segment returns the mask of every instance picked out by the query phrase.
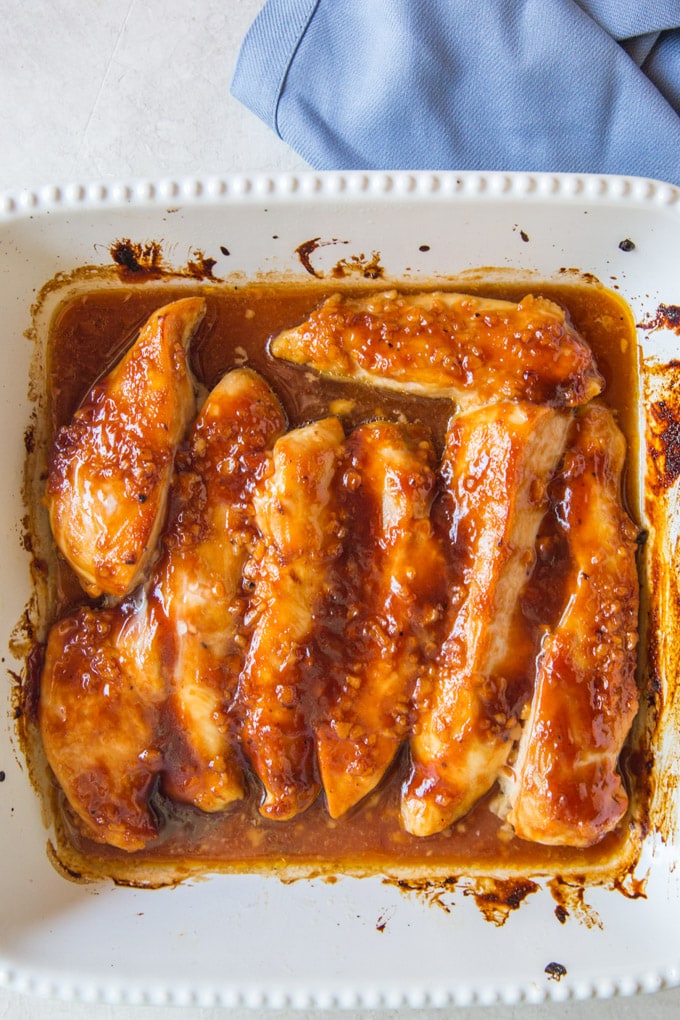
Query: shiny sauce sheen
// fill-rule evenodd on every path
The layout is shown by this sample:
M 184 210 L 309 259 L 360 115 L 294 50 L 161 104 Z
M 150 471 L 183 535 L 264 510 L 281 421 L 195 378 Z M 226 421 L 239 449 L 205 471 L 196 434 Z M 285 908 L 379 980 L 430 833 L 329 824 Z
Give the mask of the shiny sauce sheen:
M 420 398 L 366 386 L 320 379 L 306 369 L 276 361 L 269 353 L 269 340 L 282 330 L 296 325 L 338 287 L 322 283 L 181 287 L 148 285 L 92 290 L 64 303 L 52 320 L 48 349 L 48 417 L 52 435 L 69 420 L 93 383 L 120 358 L 154 308 L 195 292 L 206 297 L 209 311 L 192 344 L 191 365 L 199 385 L 209 391 L 226 371 L 246 364 L 268 380 L 284 406 L 290 428 L 332 413 L 339 416 L 347 432 L 360 423 L 379 417 L 421 424 L 432 437 L 438 457 L 442 453 L 451 402 Z M 295 865 L 324 872 L 348 870 L 361 873 L 432 866 L 435 871 L 465 872 L 475 867 L 581 869 L 611 860 L 626 839 L 626 821 L 596 846 L 586 850 L 542 846 L 518 840 L 490 809 L 494 791 L 448 831 L 423 839 L 406 834 L 399 822 L 399 789 L 406 771 L 406 749 L 402 749 L 380 786 L 348 815 L 334 822 L 328 815 L 322 794 L 306 812 L 287 822 L 267 820 L 258 813 L 258 788 L 251 777 L 246 801 L 213 816 L 155 795 L 153 804 L 161 822 L 159 838 L 134 857 L 149 864 L 191 861 L 226 870 L 280 870 Z M 633 316 L 612 291 L 590 284 L 511 285 L 467 282 L 457 290 L 516 301 L 530 291 L 563 304 L 574 326 L 591 346 L 606 384 L 603 398 L 615 411 L 629 442 L 626 507 L 636 519 L 635 463 L 639 454 L 634 423 L 638 386 Z M 546 614 L 556 619 L 561 603 L 561 549 L 549 526 L 542 527 L 535 570 L 518 606 L 518 634 L 529 632 L 508 669 L 509 684 L 520 689 L 536 655 Z M 61 559 L 55 566 L 57 581 L 52 621 L 86 600 L 75 577 Z M 91 842 L 69 819 L 68 809 L 61 803 L 62 826 L 76 851 L 105 863 L 126 857 L 125 852 Z M 342 655 L 341 642 L 328 640 L 329 654 Z

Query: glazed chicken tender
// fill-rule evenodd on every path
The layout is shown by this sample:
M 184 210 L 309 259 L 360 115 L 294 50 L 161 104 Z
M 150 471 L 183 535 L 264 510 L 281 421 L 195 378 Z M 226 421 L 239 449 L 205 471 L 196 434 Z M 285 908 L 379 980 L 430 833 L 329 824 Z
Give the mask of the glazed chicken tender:
M 172 799 L 191 803 L 205 811 L 219 811 L 244 794 L 243 772 L 235 754 L 234 724 L 229 715 L 245 656 L 244 617 L 248 602 L 243 587 L 243 569 L 256 537 L 253 501 L 254 488 L 266 464 L 267 452 L 285 428 L 285 416 L 277 399 L 263 379 L 248 369 L 228 372 L 210 394 L 192 430 L 171 495 L 172 512 L 164 543 L 164 552 L 151 583 L 168 619 L 173 652 L 169 681 L 170 692 L 165 713 L 168 730 L 163 786 Z
M 163 762 L 158 716 L 166 693 L 161 668 L 158 609 L 143 596 L 108 610 L 77 609 L 52 627 L 47 643 L 39 706 L 39 725 L 47 761 L 88 837 L 128 851 L 139 850 L 157 835 L 157 823 L 148 803 Z
M 49 470 L 46 497 L 52 530 L 57 546 L 75 572 L 88 595 L 95 597 L 103 593 L 122 598 L 140 582 L 151 560 L 164 519 L 175 452 L 195 411 L 194 389 L 186 358 L 186 347 L 205 314 L 204 299 L 187 298 L 162 307 L 149 318 L 130 350 L 108 374 L 93 386 L 70 423 L 62 428 L 56 437 Z
M 444 590 L 443 556 L 431 528 L 430 509 L 435 490 L 434 450 L 422 428 L 388 422 L 375 422 L 355 428 L 347 440 L 347 465 L 343 477 L 347 506 L 347 528 L 352 537 L 338 565 L 334 596 L 340 604 L 336 626 L 336 653 L 330 661 L 320 702 L 322 707 L 315 731 L 321 776 L 330 816 L 339 818 L 363 798 L 379 783 L 407 735 L 413 687 L 433 637 L 428 633 L 439 612 Z M 320 643 L 327 644 L 331 638 L 322 633 Z
M 429 397 L 449 397 L 462 409 L 513 398 L 562 407 L 584 404 L 601 391 L 603 383 L 587 344 L 570 325 L 561 307 L 546 299 L 530 296 L 517 303 L 444 292 L 406 295 L 390 291 L 357 298 L 334 295 L 295 328 L 280 333 L 271 343 L 271 351 L 276 357 L 307 366 L 326 376 L 386 387 Z
M 557 519 L 567 541 L 570 564 L 561 619 L 544 640 L 538 664 L 535 693 L 512 772 L 514 778 L 506 783 L 511 805 L 508 818 L 519 837 L 545 844 L 584 847 L 596 843 L 623 818 L 629 800 L 616 764 L 639 705 L 635 676 L 639 595 L 636 559 L 637 530 L 621 506 L 621 479 L 625 456 L 625 440 L 608 409 L 594 406 L 577 419 L 574 439 L 558 481 Z
M 309 679 L 311 646 L 321 600 L 327 591 L 330 567 L 341 551 L 342 525 L 338 496 L 339 473 L 345 446 L 344 432 L 338 418 L 331 417 L 288 432 L 274 446 L 271 470 L 255 497 L 256 519 L 263 540 L 248 569 L 254 585 L 250 623 L 253 632 L 241 679 L 239 699 L 243 716 L 243 744 L 266 793 L 260 809 L 265 816 L 281 821 L 294 816 L 310 805 L 320 791 L 310 726 L 313 695 Z
M 430 684 L 423 684 L 418 693 L 414 731 L 410 740 L 412 767 L 402 795 L 402 821 L 409 832 L 423 837 L 442 830 L 464 815 L 494 785 L 511 751 L 519 707 L 507 687 L 503 663 L 512 650 L 512 623 L 517 600 L 532 570 L 536 533 L 547 506 L 546 488 L 564 448 L 570 418 L 563 412 L 529 404 L 498 403 L 453 419 L 449 429 L 443 467 L 450 524 L 449 536 L 454 582 L 451 593 L 448 631 Z

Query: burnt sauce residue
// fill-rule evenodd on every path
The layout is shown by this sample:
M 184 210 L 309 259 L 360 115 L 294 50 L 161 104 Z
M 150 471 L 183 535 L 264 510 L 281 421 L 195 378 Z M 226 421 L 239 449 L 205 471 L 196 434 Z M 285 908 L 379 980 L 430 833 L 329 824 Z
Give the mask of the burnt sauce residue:
M 213 272 L 214 268 L 217 263 L 216 259 L 209 257 L 199 250 L 194 250 L 186 265 L 186 270 L 187 274 L 198 280 L 207 279 L 213 279 Z
M 628 898 L 644 898 L 645 881 L 630 878 L 634 863 L 623 869 L 619 866 L 619 875 L 614 876 L 615 868 L 603 871 L 600 883 L 590 875 L 573 872 L 567 877 L 557 875 L 541 883 L 520 875 L 502 878 L 478 876 L 473 879 L 458 875 L 443 879 L 386 879 L 385 882 L 428 905 L 451 914 L 461 896 L 472 899 L 485 920 L 497 927 L 503 927 L 513 913 L 544 886 L 555 902 L 554 915 L 560 926 L 572 922 L 586 929 L 601 929 L 603 925 L 598 913 L 587 901 L 588 889 L 599 883 L 621 892 Z M 635 893 L 630 893 L 633 885 Z
M 163 252 L 162 242 L 156 240 L 140 242 L 125 238 L 114 241 L 109 248 L 110 257 L 119 269 L 121 279 L 129 283 L 139 284 L 163 277 L 168 271 Z M 172 270 L 172 275 L 178 277 L 190 277 L 197 280 L 214 279 L 213 270 L 218 261 L 197 249 L 192 251 L 184 267 Z
M 639 328 L 648 331 L 654 331 L 664 329 L 674 332 L 680 336 L 680 306 L 660 303 L 652 317 L 637 324 Z
M 384 269 L 380 261 L 381 257 L 379 252 L 373 251 L 369 257 L 363 253 L 342 257 L 336 261 L 329 271 L 325 272 L 313 262 L 312 257 L 319 248 L 349 243 L 335 238 L 324 240 L 320 237 L 314 237 L 300 244 L 295 250 L 301 265 L 309 275 L 317 279 L 323 279 L 327 276 L 334 279 L 343 279 L 349 277 L 362 278 L 368 280 L 377 280 L 384 277 Z
M 645 402 L 648 409 L 647 438 L 647 448 L 650 464 L 654 469 L 649 483 L 659 495 L 672 486 L 680 475 L 680 360 L 671 359 L 662 363 L 654 363 L 648 366 L 645 376 L 646 389 Z
M 650 829 L 663 840 L 675 839 L 677 832 L 677 792 L 680 787 L 680 755 L 675 747 L 665 754 L 661 764 L 656 760 L 653 773 L 651 767 L 656 742 L 663 744 L 663 735 L 680 731 L 680 689 L 676 681 L 680 649 L 680 545 L 677 534 L 677 502 L 680 479 L 680 361 L 671 357 L 665 362 L 651 356 L 643 368 L 644 400 L 646 409 L 647 487 L 645 511 L 654 540 L 646 551 L 649 603 L 647 620 L 642 619 L 647 631 L 647 698 L 658 721 L 644 764 L 649 777 Z M 660 305 L 651 321 L 640 325 L 647 329 L 663 328 L 678 331 L 674 323 L 680 323 L 677 306 Z M 663 782 L 655 778 L 663 767 Z M 635 893 L 635 887 L 630 884 L 625 887 Z
M 649 440 L 648 447 L 650 456 L 655 468 L 657 485 L 663 489 L 669 488 L 680 475 L 680 409 L 667 399 L 660 399 L 649 404 Z
M 112 260 L 123 272 L 127 276 L 139 276 L 156 278 L 160 276 L 163 269 L 163 261 L 162 246 L 158 241 L 142 242 L 134 242 L 127 238 L 115 240 L 109 249 Z
M 634 806 L 631 816 L 596 846 L 582 850 L 536 845 L 516 839 L 492 811 L 492 797 L 486 797 L 463 820 L 444 832 L 422 840 L 403 831 L 399 821 L 399 790 L 404 761 L 397 761 L 381 786 L 343 820 L 331 820 L 320 797 L 305 813 L 285 823 L 266 820 L 258 813 L 256 790 L 232 809 L 212 816 L 156 796 L 153 805 L 161 823 L 161 834 L 153 844 L 133 855 L 94 843 L 80 832 L 57 790 L 59 844 L 57 855 L 65 871 L 111 876 L 122 883 L 152 885 L 200 870 L 262 871 L 288 877 L 341 874 L 386 874 L 405 893 L 419 895 L 445 910 L 451 909 L 457 893 L 473 897 L 484 918 L 499 926 L 540 887 L 526 875 L 539 874 L 558 876 L 549 887 L 556 902 L 556 923 L 572 918 L 595 925 L 581 894 L 588 883 L 620 881 L 634 867 L 638 836 L 644 826 L 646 786 L 637 789 L 635 747 L 628 752 L 629 769 L 625 771 Z M 298 323 L 339 285 L 327 276 L 322 281 L 311 260 L 322 240 L 315 238 L 300 246 L 297 254 L 312 278 L 303 285 L 255 283 L 244 286 L 201 283 L 159 287 L 152 281 L 162 268 L 161 248 L 118 240 L 110 251 L 125 281 L 136 285 L 88 290 L 59 309 L 53 320 L 49 342 L 49 432 L 53 433 L 70 418 L 94 380 L 112 366 L 154 308 L 192 292 L 208 297 L 208 312 L 191 348 L 191 365 L 199 383 L 209 389 L 231 368 L 247 364 L 264 376 L 281 399 L 291 427 L 336 411 L 347 429 L 374 417 L 403 418 L 426 425 L 440 451 L 451 407 L 447 401 L 431 400 L 321 379 L 303 369 L 274 360 L 267 349 L 271 336 Z M 606 399 L 614 407 L 635 456 L 636 370 L 630 315 L 612 292 L 568 282 L 531 289 L 565 305 L 574 325 L 591 345 L 606 383 Z M 52 621 L 85 599 L 72 572 L 60 562 L 56 569 Z M 35 720 L 41 652 L 35 644 L 22 688 L 28 720 Z M 382 276 L 378 255 L 338 261 L 338 278 L 357 273 L 365 280 Z M 467 291 L 517 301 L 525 295 L 526 285 L 474 282 L 465 285 Z M 194 252 L 198 277 L 210 279 L 215 261 Z M 627 501 L 633 514 L 638 501 L 632 470 L 628 477 Z M 574 874 L 586 876 L 570 886 Z M 344 281 L 344 292 L 356 292 Z
M 564 965 L 553 961 L 547 964 L 545 968 L 545 972 L 550 980 L 553 980 L 558 982 L 567 975 L 567 970 Z
M 321 278 L 322 274 L 317 271 L 311 261 L 311 257 L 321 243 L 321 237 L 315 237 L 300 244 L 295 250 L 302 266 L 310 275 L 317 278 Z

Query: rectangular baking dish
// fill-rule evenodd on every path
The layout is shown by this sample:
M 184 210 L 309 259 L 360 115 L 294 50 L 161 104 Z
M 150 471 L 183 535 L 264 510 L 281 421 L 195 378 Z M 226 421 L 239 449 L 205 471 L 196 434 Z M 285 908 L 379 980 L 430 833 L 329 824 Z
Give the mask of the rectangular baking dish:
M 3 925 L 0 937 L 0 982 L 12 988 L 69 999 L 119 1003 L 314 1008 L 356 1008 L 533 1002 L 650 991 L 680 983 L 680 872 L 678 861 L 677 639 L 678 630 L 676 477 L 680 471 L 678 375 L 680 190 L 660 182 L 612 177 L 491 174 L 311 174 L 72 185 L 0 196 L 0 296 L 4 329 L 0 461 L 7 484 L 2 509 L 3 554 L 0 615 L 5 670 L 0 789 Z M 282 880 L 273 875 L 213 875 L 155 889 L 70 876 L 54 865 L 54 836 L 36 793 L 20 737 L 21 678 L 31 631 L 40 615 L 31 576 L 22 482 L 26 457 L 39 437 L 41 370 L 46 328 L 55 305 L 108 267 L 124 274 L 166 272 L 168 280 L 239 285 L 249 279 L 329 278 L 339 268 L 355 278 L 430 285 L 437 278 L 459 285 L 484 273 L 514 278 L 595 281 L 618 292 L 632 308 L 639 343 L 642 518 L 648 532 L 646 568 L 653 579 L 645 639 L 651 649 L 650 802 L 645 839 L 635 867 L 613 884 L 572 875 L 567 882 L 549 873 L 527 875 L 526 893 L 502 905 L 495 887 L 460 874 L 434 888 L 382 877 Z

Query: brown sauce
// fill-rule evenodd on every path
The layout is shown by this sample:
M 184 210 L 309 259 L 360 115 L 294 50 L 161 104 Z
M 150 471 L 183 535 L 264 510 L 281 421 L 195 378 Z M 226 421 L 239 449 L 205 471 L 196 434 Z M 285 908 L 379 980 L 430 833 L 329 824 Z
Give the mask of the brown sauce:
M 493 791 L 467 817 L 443 833 L 423 839 L 408 835 L 399 824 L 399 789 L 406 770 L 406 754 L 401 753 L 378 789 L 346 817 L 333 822 L 325 808 L 322 794 L 307 812 L 288 822 L 268 821 L 258 814 L 256 783 L 244 803 L 215 816 L 155 796 L 154 807 L 163 822 L 158 840 L 134 856 L 143 864 L 199 860 L 207 867 L 280 869 L 300 864 L 312 870 L 372 872 L 393 868 L 402 872 L 430 865 L 440 874 L 491 868 L 519 870 L 540 867 L 552 871 L 587 868 L 611 860 L 626 841 L 627 820 L 595 848 L 580 850 L 540 846 L 518 840 L 490 809 Z M 191 365 L 199 383 L 209 390 L 227 370 L 246 363 L 263 375 L 281 399 L 291 427 L 336 412 L 347 430 L 373 417 L 402 418 L 427 426 L 440 453 L 451 408 L 449 401 L 423 399 L 356 385 L 322 380 L 302 368 L 275 361 L 268 352 L 268 342 L 277 332 L 300 323 L 335 287 L 307 283 L 302 285 L 195 286 L 208 300 L 208 314 L 192 345 Z M 99 289 L 79 296 L 62 307 L 52 321 L 48 349 L 49 424 L 53 433 L 68 420 L 94 381 L 115 362 L 154 309 L 192 290 L 149 285 L 122 289 Z M 572 322 L 592 348 L 606 383 L 604 399 L 614 409 L 628 438 L 631 462 L 638 455 L 634 423 L 638 387 L 633 320 L 624 303 L 609 291 L 595 286 L 552 284 L 532 290 L 565 305 Z M 540 562 L 520 607 L 526 621 L 545 620 L 546 592 L 550 592 L 554 614 L 558 611 L 559 581 L 550 562 Z M 86 600 L 73 574 L 61 563 L 58 572 L 53 619 Z M 112 862 L 126 858 L 124 852 L 90 842 L 71 822 L 63 804 L 62 822 L 75 851 Z M 513 300 L 522 299 L 527 287 L 466 285 L 466 291 Z M 635 471 L 628 469 L 628 506 L 636 506 Z M 523 650 L 524 664 L 538 648 L 538 621 L 531 648 Z M 544 536 L 547 549 L 551 535 Z

